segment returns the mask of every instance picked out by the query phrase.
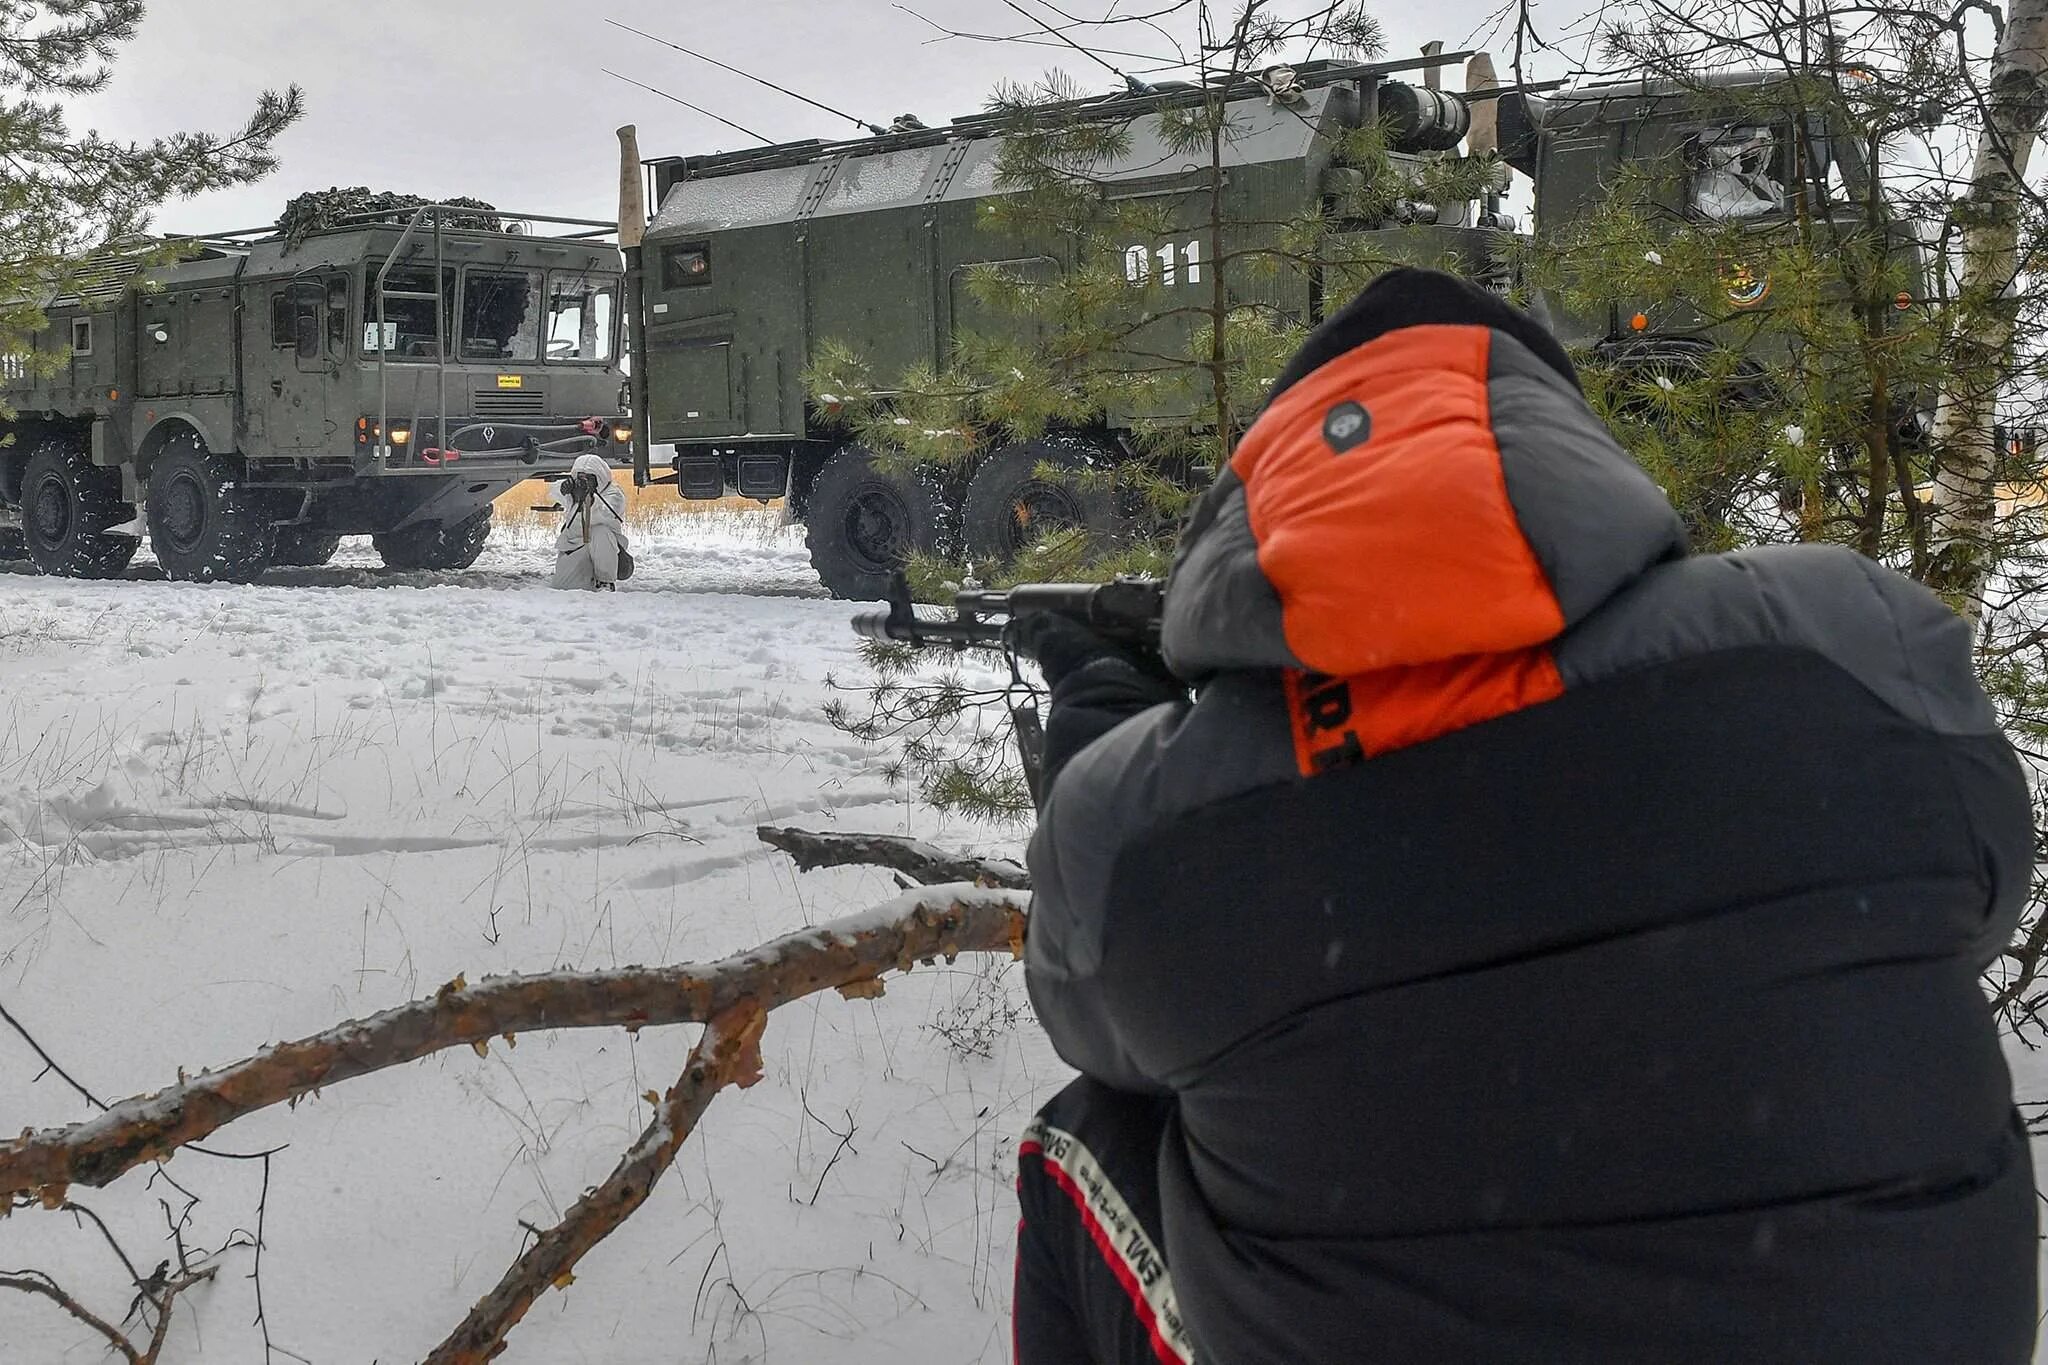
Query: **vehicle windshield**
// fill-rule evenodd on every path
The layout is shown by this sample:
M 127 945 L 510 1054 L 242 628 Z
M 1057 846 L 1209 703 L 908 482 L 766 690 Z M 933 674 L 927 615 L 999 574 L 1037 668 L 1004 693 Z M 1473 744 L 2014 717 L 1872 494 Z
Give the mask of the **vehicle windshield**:
M 436 356 L 437 331 L 433 303 L 430 299 L 387 297 L 384 303 L 384 320 L 380 344 L 377 269 L 373 267 L 365 273 L 363 305 L 363 353 L 374 357 L 382 349 L 392 361 L 432 361 Z M 388 291 L 424 295 L 434 292 L 432 268 L 394 268 L 385 281 Z M 439 295 L 444 311 L 455 294 L 455 269 L 445 269 Z
M 471 266 L 464 273 L 460 318 L 460 354 L 463 359 L 534 362 L 539 355 L 541 289 L 541 272 L 537 270 Z
M 594 276 L 587 272 L 555 271 L 549 275 L 547 295 L 547 359 L 551 362 L 580 363 L 603 363 L 615 358 L 618 276 Z
M 1785 212 L 1790 168 L 1785 142 L 1770 125 L 1740 124 L 1707 130 L 1698 137 L 1695 146 L 1691 196 L 1693 209 L 1711 221 L 1736 222 L 1773 216 Z

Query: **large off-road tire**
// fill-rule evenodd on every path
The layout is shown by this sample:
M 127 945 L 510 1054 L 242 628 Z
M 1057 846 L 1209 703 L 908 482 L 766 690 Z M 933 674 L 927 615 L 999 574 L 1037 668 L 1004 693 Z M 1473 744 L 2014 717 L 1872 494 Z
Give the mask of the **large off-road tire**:
M 315 568 L 328 564 L 338 550 L 342 537 L 339 533 L 325 532 L 302 526 L 284 526 L 276 528 L 272 564 L 278 567 Z
M 914 554 L 938 550 L 944 523 L 944 508 L 937 490 L 921 478 L 886 473 L 876 468 L 872 452 L 850 444 L 835 452 L 819 469 L 810 486 L 805 513 L 807 549 L 821 581 L 836 597 L 869 602 L 886 598 L 891 577 Z
M 153 553 L 167 577 L 179 581 L 249 583 L 270 564 L 275 539 L 267 507 L 240 487 L 245 471 L 239 459 L 205 451 L 196 439 L 187 436 L 168 445 L 149 468 L 146 517 Z
M 487 505 L 456 523 L 428 522 L 373 536 L 373 544 L 388 568 L 403 570 L 465 570 L 475 563 L 490 535 L 492 526 L 492 508 Z
M 126 568 L 139 546 L 136 536 L 107 534 L 105 528 L 133 520 L 133 508 L 121 500 L 119 472 L 93 466 L 83 452 L 60 440 L 45 441 L 30 457 L 24 473 L 22 497 L 23 533 L 29 557 L 43 573 L 78 578 L 112 578 Z
M 1032 546 L 1064 532 L 1084 532 L 1086 544 L 1077 548 L 1086 553 L 1107 549 L 1130 534 L 1131 524 L 1118 489 L 1079 476 L 1090 470 L 1106 471 L 1112 451 L 1082 438 L 1053 436 L 1006 446 L 993 453 L 974 471 L 964 501 L 963 524 L 967 553 L 974 564 L 1009 565 Z M 1049 468 L 1075 472 L 1071 477 L 1046 478 Z

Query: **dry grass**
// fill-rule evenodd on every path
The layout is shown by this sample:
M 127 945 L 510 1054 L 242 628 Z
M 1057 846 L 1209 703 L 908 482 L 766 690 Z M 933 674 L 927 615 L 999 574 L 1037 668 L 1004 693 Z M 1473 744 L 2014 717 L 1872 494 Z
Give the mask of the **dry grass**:
M 754 500 L 735 497 L 709 501 L 683 500 L 671 484 L 636 489 L 627 478 L 619 481 L 628 501 L 627 522 L 629 529 L 651 529 L 672 522 L 676 517 L 703 516 L 733 520 L 737 514 L 758 518 L 765 506 Z M 533 510 L 546 505 L 549 496 L 542 480 L 534 480 L 518 485 L 500 497 L 495 504 L 495 520 L 501 526 L 545 529 L 551 535 L 558 522 L 556 512 Z M 782 502 L 778 499 L 765 507 L 779 510 Z

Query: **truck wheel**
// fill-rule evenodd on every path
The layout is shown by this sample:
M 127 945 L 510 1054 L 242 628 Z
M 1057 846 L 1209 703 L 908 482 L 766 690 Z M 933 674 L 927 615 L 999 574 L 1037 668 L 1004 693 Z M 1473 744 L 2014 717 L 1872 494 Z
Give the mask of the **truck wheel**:
M 343 536 L 306 527 L 285 526 L 276 529 L 274 551 L 271 563 L 280 567 L 314 568 L 326 565 L 338 550 Z
M 891 576 L 915 553 L 937 549 L 942 510 L 937 494 L 920 479 L 886 473 L 876 468 L 872 452 L 853 444 L 839 449 L 820 467 L 811 484 L 805 512 L 807 548 L 820 581 L 838 598 L 871 601 L 886 597 Z
M 119 474 L 114 470 L 92 466 L 84 454 L 61 441 L 51 440 L 40 446 L 28 460 L 22 487 L 23 535 L 29 557 L 43 573 L 78 578 L 115 577 L 129 564 L 139 544 L 137 537 L 105 534 L 104 528 L 133 519 L 132 507 L 120 500 Z
M 206 451 L 189 436 L 170 444 L 150 468 L 146 506 L 149 535 L 157 561 L 169 578 L 182 581 L 247 583 L 270 564 L 274 535 L 264 509 L 238 487 L 243 472 L 238 461 Z
M 1009 564 L 1032 545 L 1059 531 L 1081 531 L 1096 548 L 1127 535 L 1131 521 L 1122 509 L 1119 491 L 1075 477 L 1047 479 L 1040 476 L 1045 465 L 1079 473 L 1106 466 L 1107 449 L 1075 438 L 1052 437 L 1018 443 L 996 450 L 974 473 L 967 489 L 963 518 L 968 555 L 978 563 Z
M 465 570 L 475 563 L 490 535 L 492 526 L 492 508 L 487 505 L 465 519 L 454 523 L 432 522 L 374 535 L 373 544 L 388 568 L 403 570 Z

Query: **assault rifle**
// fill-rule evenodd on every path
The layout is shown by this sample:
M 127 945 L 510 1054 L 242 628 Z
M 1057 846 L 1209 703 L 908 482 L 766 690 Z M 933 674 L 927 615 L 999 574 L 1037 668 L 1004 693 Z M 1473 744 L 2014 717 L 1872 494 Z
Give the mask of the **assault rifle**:
M 918 615 L 904 574 L 893 576 L 885 610 L 860 613 L 852 622 L 854 631 L 867 639 L 905 643 L 920 647 L 981 648 L 999 650 L 1010 660 L 1014 684 L 1024 684 L 1014 659 L 1025 651 L 1014 627 L 1027 616 L 1049 612 L 1070 618 L 1110 642 L 1153 654 L 1159 652 L 1164 608 L 1162 581 L 1125 576 L 1102 584 L 1021 584 L 1006 590 L 967 589 L 955 594 L 952 615 Z M 1036 801 L 1040 795 L 1044 736 L 1035 701 L 1029 698 L 1009 704 L 1028 790 Z

